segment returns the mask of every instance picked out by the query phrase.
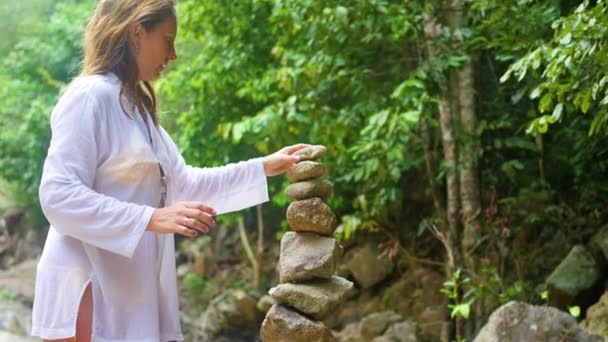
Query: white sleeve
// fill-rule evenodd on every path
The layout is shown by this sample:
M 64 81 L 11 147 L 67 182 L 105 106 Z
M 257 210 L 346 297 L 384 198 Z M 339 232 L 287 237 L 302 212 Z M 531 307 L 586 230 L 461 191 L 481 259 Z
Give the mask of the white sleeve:
M 166 132 L 161 128 L 162 139 L 166 142 L 170 156 L 170 162 L 173 167 L 172 182 L 176 200 L 197 201 L 203 202 L 221 214 L 239 210 L 265 202 L 269 200 L 267 182 L 267 178 L 263 169 L 262 157 L 218 167 L 208 168 L 197 168 L 186 164 L 176 145 Z
M 131 257 L 148 224 L 154 209 L 151 207 L 124 202 L 97 192 L 92 189 L 100 156 L 100 141 L 104 133 L 100 131 L 103 115 L 94 97 L 87 91 L 73 87 L 64 94 L 53 111 L 51 119 L 52 138 L 44 166 L 39 193 L 41 205 L 46 218 L 59 233 L 76 238 L 86 243 L 127 257 Z

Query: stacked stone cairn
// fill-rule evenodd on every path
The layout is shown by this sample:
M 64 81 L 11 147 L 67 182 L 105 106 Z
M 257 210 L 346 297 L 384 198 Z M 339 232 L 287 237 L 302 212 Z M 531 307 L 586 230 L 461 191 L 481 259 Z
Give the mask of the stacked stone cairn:
M 296 152 L 302 159 L 286 174 L 292 183 L 284 191 L 293 201 L 287 209 L 287 223 L 294 230 L 284 234 L 280 248 L 280 258 L 278 266 L 280 284 L 270 289 L 269 293 L 277 303 L 270 308 L 262 324 L 260 335 L 264 342 L 323 342 L 336 340 L 331 331 L 323 322 L 353 291 L 353 283 L 343 278 L 333 275 L 344 250 L 332 236 L 336 228 L 337 220 L 335 215 L 326 203 L 333 189 L 333 184 L 327 180 L 320 178 L 326 174 L 326 166 L 316 160 L 326 154 L 327 150 L 323 145 L 315 145 Z

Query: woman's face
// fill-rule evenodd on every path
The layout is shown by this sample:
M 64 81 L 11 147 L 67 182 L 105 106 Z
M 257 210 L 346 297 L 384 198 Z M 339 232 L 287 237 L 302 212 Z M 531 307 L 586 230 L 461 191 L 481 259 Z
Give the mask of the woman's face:
M 156 26 L 148 33 L 140 23 L 136 28 L 134 33 L 135 59 L 138 70 L 138 79 L 141 81 L 152 81 L 158 78 L 169 62 L 175 60 L 177 57 L 174 45 L 177 32 L 177 25 L 175 17 L 171 16 Z

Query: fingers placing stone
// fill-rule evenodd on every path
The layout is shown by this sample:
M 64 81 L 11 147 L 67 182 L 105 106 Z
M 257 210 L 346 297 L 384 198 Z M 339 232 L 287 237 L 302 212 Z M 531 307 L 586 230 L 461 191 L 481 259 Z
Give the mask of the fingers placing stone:
M 285 148 L 287 153 L 290 154 L 292 154 L 297 151 L 311 146 L 309 144 L 305 144 L 301 143 L 299 144 L 288 146 Z

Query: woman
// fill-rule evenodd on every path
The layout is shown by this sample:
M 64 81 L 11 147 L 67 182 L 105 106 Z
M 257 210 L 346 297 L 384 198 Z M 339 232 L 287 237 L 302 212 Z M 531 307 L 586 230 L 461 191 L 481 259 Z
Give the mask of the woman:
M 81 75 L 73 80 L 61 97 L 51 115 L 52 137 L 39 191 L 42 208 L 51 225 L 38 267 L 33 315 L 32 335 L 48 340 L 113 342 L 117 341 L 150 342 L 182 340 L 178 307 L 173 233 L 194 237 L 216 224 L 213 216 L 258 204 L 268 199 L 266 177 L 283 173 L 300 159 L 293 153 L 308 145 L 290 146 L 268 156 L 218 168 L 200 169 L 186 165 L 175 144 L 158 123 L 155 93 L 149 82 L 157 79 L 169 62 L 177 58 L 174 45 L 177 30 L 174 0 L 101 0 L 86 29 L 84 61 Z

